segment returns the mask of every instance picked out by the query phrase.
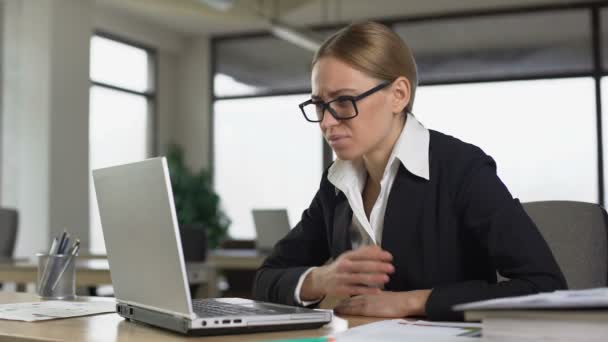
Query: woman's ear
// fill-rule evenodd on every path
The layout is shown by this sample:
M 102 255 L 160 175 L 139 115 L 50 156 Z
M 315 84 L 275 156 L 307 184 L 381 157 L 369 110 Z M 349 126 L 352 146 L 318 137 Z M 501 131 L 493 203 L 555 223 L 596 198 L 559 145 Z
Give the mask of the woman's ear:
M 409 103 L 411 98 L 411 83 L 406 77 L 400 76 L 395 80 L 391 86 L 392 95 L 392 112 L 400 115 Z

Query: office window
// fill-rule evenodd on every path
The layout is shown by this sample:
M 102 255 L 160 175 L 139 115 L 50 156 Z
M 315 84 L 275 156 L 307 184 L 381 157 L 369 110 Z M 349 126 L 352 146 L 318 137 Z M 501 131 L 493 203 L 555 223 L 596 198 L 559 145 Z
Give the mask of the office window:
M 432 128 L 449 133 L 480 146 L 497 160 L 498 172 L 514 195 L 524 201 L 555 199 L 565 199 L 598 202 L 600 194 L 599 172 L 604 173 L 597 159 L 598 143 L 595 101 L 593 53 L 591 15 L 596 6 L 590 4 L 558 9 L 554 6 L 527 11 L 522 9 L 508 13 L 498 10 L 494 13 L 476 13 L 442 18 L 421 16 L 389 21 L 394 29 L 412 48 L 417 61 L 421 85 L 414 110 L 417 117 Z M 217 104 L 232 97 L 245 96 L 251 101 L 264 96 L 268 99 L 279 99 L 284 95 L 294 96 L 296 92 L 309 94 L 311 53 L 268 35 L 218 37 L 213 45 L 216 59 L 214 93 L 216 97 L 215 120 L 221 120 Z M 608 6 L 600 9 L 600 33 L 603 74 L 608 73 Z M 321 40 L 342 27 L 325 27 L 313 33 Z M 602 81 L 603 109 L 608 108 L 607 81 Z M 603 115 L 604 140 L 608 139 L 608 118 Z M 216 136 L 215 161 L 221 159 Z M 229 196 L 223 200 L 228 208 L 233 197 Z M 604 184 L 608 190 L 608 172 Z M 608 151 L 603 160 L 608 160 Z
M 262 95 L 275 92 L 290 92 L 310 89 L 310 75 L 313 52 L 294 45 L 273 36 L 264 36 L 254 38 L 232 39 L 221 41 L 217 44 L 217 73 L 228 76 L 235 81 L 250 86 L 246 88 L 237 89 L 230 87 L 225 83 L 219 83 L 214 86 L 214 94 L 219 97 L 241 95 Z M 328 33 L 324 32 L 308 32 L 309 36 L 322 41 Z
M 237 81 L 234 77 L 219 73 L 214 74 L 214 88 L 216 91 L 224 96 L 234 96 L 251 95 L 255 94 L 258 90 L 255 86 L 251 86 L 241 82 Z
M 598 180 L 596 122 L 594 83 L 592 78 L 541 80 L 434 86 L 421 87 L 416 97 L 414 113 L 427 128 L 434 129 L 479 146 L 496 160 L 499 175 L 514 196 L 523 201 L 554 200 L 570 200 L 598 203 Z
M 533 75 L 590 72 L 592 67 L 590 14 L 588 10 L 574 10 L 570 11 L 550 11 L 538 13 L 531 13 L 500 15 L 407 23 L 401 23 L 394 26 L 395 31 L 407 42 L 414 52 L 423 83 L 449 82 L 474 79 L 512 78 Z M 561 23 L 553 25 L 547 23 Z
M 223 206 L 231 220 L 230 234 L 233 238 L 250 239 L 255 237 L 251 210 L 257 208 L 287 208 L 292 227 L 299 221 L 302 211 L 308 207 L 320 183 L 322 172 L 322 138 L 318 125 L 308 123 L 302 116 L 296 104 L 308 99 L 309 95 L 288 96 L 216 101 L 214 107 L 214 150 L 215 160 L 214 167 L 215 187 L 221 198 Z
M 93 81 L 107 84 L 122 88 L 140 92 L 145 92 L 150 90 L 151 75 L 149 75 L 149 54 L 146 50 L 113 40 L 95 35 L 91 40 L 91 63 L 90 76 Z
M 91 56 L 90 75 L 91 79 L 90 98 L 90 135 L 89 156 L 91 169 L 106 167 L 145 159 L 152 154 L 152 139 L 154 95 L 152 70 L 154 61 L 152 53 L 145 49 L 100 36 L 93 36 L 91 40 Z M 91 186 L 90 197 L 90 252 L 104 254 L 105 248 L 94 187 L 90 177 Z

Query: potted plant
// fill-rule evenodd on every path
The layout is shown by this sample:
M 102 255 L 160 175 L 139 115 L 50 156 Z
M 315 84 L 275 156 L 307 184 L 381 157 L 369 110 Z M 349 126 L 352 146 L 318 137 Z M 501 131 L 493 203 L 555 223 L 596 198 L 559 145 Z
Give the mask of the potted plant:
M 217 248 L 222 240 L 226 238 L 230 221 L 220 207 L 220 198 L 215 192 L 212 186 L 211 174 L 208 170 L 202 169 L 197 172 L 191 172 L 185 164 L 182 150 L 177 144 L 170 144 L 166 155 L 170 176 L 176 212 L 179 225 L 183 251 L 185 259 L 189 261 L 203 261 L 206 256 L 207 248 Z

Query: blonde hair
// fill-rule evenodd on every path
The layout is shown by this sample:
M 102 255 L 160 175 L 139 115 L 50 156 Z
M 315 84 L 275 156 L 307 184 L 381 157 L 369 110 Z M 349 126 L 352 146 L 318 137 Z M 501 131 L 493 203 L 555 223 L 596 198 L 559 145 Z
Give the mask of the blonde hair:
M 411 50 L 399 36 L 387 26 L 374 22 L 365 22 L 352 24 L 342 29 L 331 36 L 322 44 L 313 57 L 312 66 L 316 64 L 320 58 L 329 56 L 337 58 L 371 77 L 387 81 L 393 81 L 400 76 L 404 76 L 409 80 L 411 87 L 411 93 L 410 100 L 404 110 L 406 112 L 411 112 L 418 81 L 416 64 Z

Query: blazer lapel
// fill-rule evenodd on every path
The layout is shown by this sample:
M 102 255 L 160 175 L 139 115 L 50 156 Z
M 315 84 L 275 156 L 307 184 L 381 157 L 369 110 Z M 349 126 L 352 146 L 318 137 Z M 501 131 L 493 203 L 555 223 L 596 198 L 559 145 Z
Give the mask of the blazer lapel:
M 333 259 L 338 257 L 342 253 L 348 250 L 352 249 L 350 239 L 350 228 L 352 217 L 352 211 L 344 194 L 340 193 L 336 198 L 337 202 L 334 213 L 332 246 L 331 250 Z
M 407 290 L 422 287 L 421 280 L 424 276 L 423 243 L 422 235 L 419 229 L 428 181 L 412 174 L 401 165 L 390 192 L 386 209 L 382 235 L 382 247 L 393 255 L 393 263 L 396 269 L 389 282 L 384 286 L 388 290 Z

